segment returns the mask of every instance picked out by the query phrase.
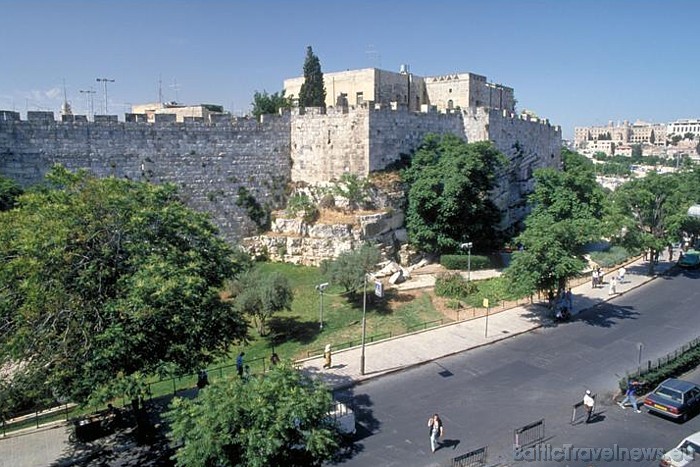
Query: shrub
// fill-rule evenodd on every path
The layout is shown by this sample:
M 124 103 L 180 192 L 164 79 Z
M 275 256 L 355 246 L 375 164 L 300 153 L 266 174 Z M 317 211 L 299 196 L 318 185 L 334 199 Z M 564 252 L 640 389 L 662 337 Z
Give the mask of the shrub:
M 286 211 L 291 217 L 296 217 L 301 213 L 302 220 L 307 223 L 311 223 L 318 219 L 319 211 L 307 195 L 303 194 L 296 194 L 289 198 Z
M 324 209 L 331 209 L 335 208 L 335 199 L 333 195 L 329 193 L 324 195 L 323 195 L 319 202 L 319 206 Z
M 664 380 L 668 378 L 676 377 L 685 372 L 696 367 L 700 364 L 700 346 L 695 346 L 686 351 L 682 352 L 676 357 L 657 367 L 647 372 L 643 372 L 639 377 L 641 383 L 640 392 L 645 392 L 651 390 Z M 619 388 L 623 391 L 627 388 L 627 378 L 622 378 L 619 382 Z
M 489 257 L 478 255 L 471 255 L 471 260 L 469 259 L 469 255 L 442 255 L 440 259 L 440 264 L 446 268 L 452 270 L 465 270 L 469 269 L 474 270 L 489 269 L 493 267 Z
M 457 299 L 465 298 L 477 290 L 476 284 L 468 281 L 458 273 L 440 273 L 436 278 L 435 286 L 434 290 L 436 295 L 439 296 Z

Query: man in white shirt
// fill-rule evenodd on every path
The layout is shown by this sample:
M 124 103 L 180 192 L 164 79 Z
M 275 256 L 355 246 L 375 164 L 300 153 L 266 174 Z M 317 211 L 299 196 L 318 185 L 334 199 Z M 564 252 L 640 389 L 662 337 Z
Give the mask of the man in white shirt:
M 585 394 L 583 398 L 583 405 L 587 413 L 587 417 L 585 423 L 589 423 L 592 417 L 594 409 L 595 401 L 591 394 L 591 390 L 586 390 Z

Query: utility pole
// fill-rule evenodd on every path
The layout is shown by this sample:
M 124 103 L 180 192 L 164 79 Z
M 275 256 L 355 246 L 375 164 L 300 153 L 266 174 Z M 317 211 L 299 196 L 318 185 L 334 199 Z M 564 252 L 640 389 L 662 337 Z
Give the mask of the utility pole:
M 89 114 L 90 119 L 94 120 L 94 103 L 92 95 L 96 93 L 96 91 L 91 88 L 88 90 L 80 90 L 78 91 L 82 94 L 86 94 L 87 106 L 87 110 Z
M 114 79 L 104 78 L 96 78 L 97 83 L 98 82 L 102 82 L 103 84 L 104 103 L 104 107 L 105 115 L 108 115 L 108 106 L 107 87 L 107 83 L 112 83 L 116 81 Z

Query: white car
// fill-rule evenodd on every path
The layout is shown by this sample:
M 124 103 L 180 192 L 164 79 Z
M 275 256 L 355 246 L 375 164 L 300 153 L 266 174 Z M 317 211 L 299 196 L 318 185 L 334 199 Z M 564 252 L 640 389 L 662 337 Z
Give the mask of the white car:
M 700 432 L 696 432 L 682 441 L 678 446 L 664 454 L 660 462 L 660 467 L 682 467 L 690 465 L 694 462 L 696 454 L 700 457 Z

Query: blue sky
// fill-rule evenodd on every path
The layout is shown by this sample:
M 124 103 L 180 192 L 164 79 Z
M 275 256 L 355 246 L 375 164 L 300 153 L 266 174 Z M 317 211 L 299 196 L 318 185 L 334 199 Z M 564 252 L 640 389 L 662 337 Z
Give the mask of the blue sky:
M 360 0 L 154 1 L 0 0 L 0 36 L 2 64 L 0 75 L 0 110 L 58 110 L 63 100 L 63 80 L 75 113 L 86 113 L 89 94 L 78 91 L 92 89 L 96 114 L 104 107 L 103 88 L 96 78 L 115 79 L 107 87 L 110 113 L 123 116 L 132 103 L 157 102 L 159 78 L 164 99 L 190 103 L 218 103 L 237 114 L 248 112 L 254 91 L 281 91 L 284 79 L 301 75 L 306 46 L 311 44 L 325 72 L 371 67 L 398 71 L 401 64 L 409 64 L 412 73 L 423 76 L 472 71 L 514 88 L 519 110 L 528 109 L 562 127 L 565 139 L 572 137 L 574 126 L 605 124 L 609 120 L 669 122 L 679 118 L 700 118 L 700 99 L 698 47 L 700 43 L 700 2 L 692 0 L 479 0 Z

